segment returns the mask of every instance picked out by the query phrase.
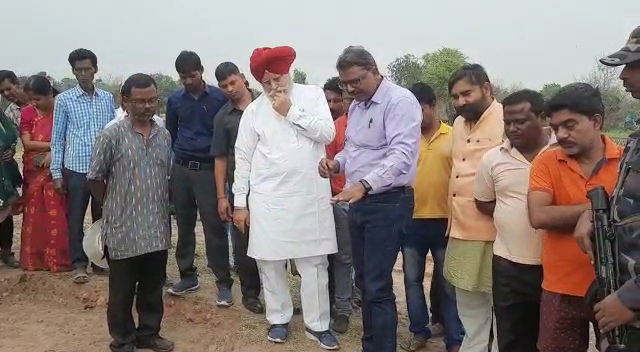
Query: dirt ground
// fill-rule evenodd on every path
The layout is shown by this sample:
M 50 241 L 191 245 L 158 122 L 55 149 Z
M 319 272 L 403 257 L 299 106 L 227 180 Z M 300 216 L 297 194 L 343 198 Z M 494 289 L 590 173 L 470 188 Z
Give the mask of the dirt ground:
M 106 324 L 107 278 L 94 276 L 90 283 L 82 286 L 73 284 L 68 273 L 52 274 L 42 272 L 28 273 L 0 266 L 0 352 L 90 352 L 108 351 L 109 337 Z M 289 342 L 282 345 L 271 344 L 265 339 L 267 323 L 263 315 L 255 315 L 245 310 L 240 303 L 241 294 L 237 283 L 233 287 L 236 304 L 230 308 L 218 308 L 214 306 L 215 288 L 212 274 L 207 270 L 200 270 L 200 277 L 202 288 L 195 294 L 182 298 L 165 297 L 165 312 L 162 335 L 174 341 L 178 352 L 197 352 L 320 351 L 316 344 L 304 337 L 302 316 L 294 316 Z M 408 336 L 406 312 L 400 258 L 394 273 L 397 298 L 400 319 L 399 332 L 400 339 Z M 338 337 L 344 351 L 359 351 L 359 341 L 361 329 L 359 312 L 354 312 L 350 331 Z M 197 268 L 206 268 L 201 228 L 198 224 L 199 241 L 196 262 Z M 170 279 L 177 279 L 177 267 L 171 254 L 168 267 Z M 443 351 L 441 339 L 434 339 L 426 351 L 430 352 Z M 293 300 L 299 300 L 299 280 L 291 278 Z M 21 218 L 16 216 L 15 239 L 19 241 Z M 431 264 L 426 280 L 430 279 Z M 18 253 L 19 243 L 14 247 Z M 176 230 L 174 222 L 174 244 Z

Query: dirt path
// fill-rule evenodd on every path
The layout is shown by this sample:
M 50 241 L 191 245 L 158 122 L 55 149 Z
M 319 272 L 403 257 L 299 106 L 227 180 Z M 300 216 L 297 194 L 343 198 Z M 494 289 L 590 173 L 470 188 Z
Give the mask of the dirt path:
M 80 286 L 70 283 L 70 274 L 26 273 L 0 266 L 0 351 L 23 352 L 93 352 L 108 351 L 107 346 L 110 340 L 106 325 L 107 278 L 95 277 L 88 285 Z M 320 351 L 316 344 L 304 338 L 302 318 L 294 315 L 290 339 L 285 345 L 275 345 L 266 341 L 265 337 L 267 324 L 263 315 L 254 315 L 243 309 L 239 303 L 228 309 L 215 307 L 213 303 L 215 291 L 213 277 L 206 268 L 203 242 L 199 241 L 195 262 L 200 271 L 201 290 L 185 298 L 166 297 L 162 335 L 176 342 L 176 352 L 255 352 L 268 351 L 281 352 Z M 400 321 L 399 330 L 400 339 L 407 336 L 407 321 L 400 259 L 397 264 L 394 274 Z M 338 337 L 342 345 L 342 351 L 359 351 L 360 325 L 360 314 L 355 312 L 349 333 Z M 177 278 L 177 269 L 171 253 L 168 268 L 170 278 Z M 292 277 L 291 284 L 294 300 L 299 300 L 299 281 Z M 435 339 L 426 352 L 443 351 L 441 340 Z M 233 289 L 235 301 L 239 302 L 241 295 L 236 281 Z M 16 239 L 19 239 L 20 218 L 16 217 Z M 197 229 L 201 241 L 202 233 L 199 225 Z

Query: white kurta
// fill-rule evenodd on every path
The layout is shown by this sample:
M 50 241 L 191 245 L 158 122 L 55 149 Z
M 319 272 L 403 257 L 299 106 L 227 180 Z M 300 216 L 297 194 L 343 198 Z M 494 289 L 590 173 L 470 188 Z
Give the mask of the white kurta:
M 325 146 L 335 138 L 335 128 L 323 90 L 316 86 L 294 84 L 290 96 L 292 106 L 286 118 L 273 110 L 271 102 L 264 93 L 245 109 L 240 122 L 235 148 L 235 180 L 233 186 L 234 206 L 247 207 L 247 193 L 250 216 L 250 229 L 248 255 L 257 260 L 279 260 L 332 254 L 337 252 L 337 245 L 333 214 L 330 202 L 331 193 L 329 179 L 321 178 L 318 173 L 318 163 L 325 155 Z

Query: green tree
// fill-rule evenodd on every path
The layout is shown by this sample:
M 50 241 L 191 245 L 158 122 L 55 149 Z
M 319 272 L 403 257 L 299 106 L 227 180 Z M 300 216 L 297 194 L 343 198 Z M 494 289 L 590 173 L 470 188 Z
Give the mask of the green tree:
M 156 80 L 158 97 L 160 101 L 159 107 L 160 113 L 165 113 L 166 107 L 166 102 L 168 98 L 172 93 L 180 88 L 180 83 L 171 76 L 160 73 L 154 73 L 150 75 Z
M 424 74 L 424 70 L 423 63 L 421 59 L 411 54 L 407 54 L 395 59 L 387 66 L 388 76 L 392 81 L 401 86 L 408 88 L 415 83 L 419 82 L 422 78 Z
M 463 65 L 467 62 L 468 57 L 458 49 L 444 47 L 434 52 L 425 54 L 422 59 L 423 61 L 423 75 L 422 79 L 432 87 L 440 101 L 448 100 L 449 95 L 448 84 L 451 75 Z
M 555 95 L 562 86 L 560 84 L 553 82 L 554 83 L 550 83 L 543 85 L 543 86 L 540 91 L 540 92 L 543 96 L 545 100 L 548 100 Z
M 296 68 L 293 73 L 293 79 L 294 83 L 303 84 L 307 84 L 307 74 L 303 71 Z

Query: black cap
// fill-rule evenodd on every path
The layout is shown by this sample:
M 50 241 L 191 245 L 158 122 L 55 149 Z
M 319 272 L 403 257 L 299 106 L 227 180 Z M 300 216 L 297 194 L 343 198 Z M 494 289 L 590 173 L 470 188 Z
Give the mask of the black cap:
M 627 44 L 623 48 L 618 51 L 599 60 L 603 64 L 607 66 L 619 66 L 624 65 L 635 62 L 640 62 L 640 27 L 638 27 L 632 31 L 627 41 Z

